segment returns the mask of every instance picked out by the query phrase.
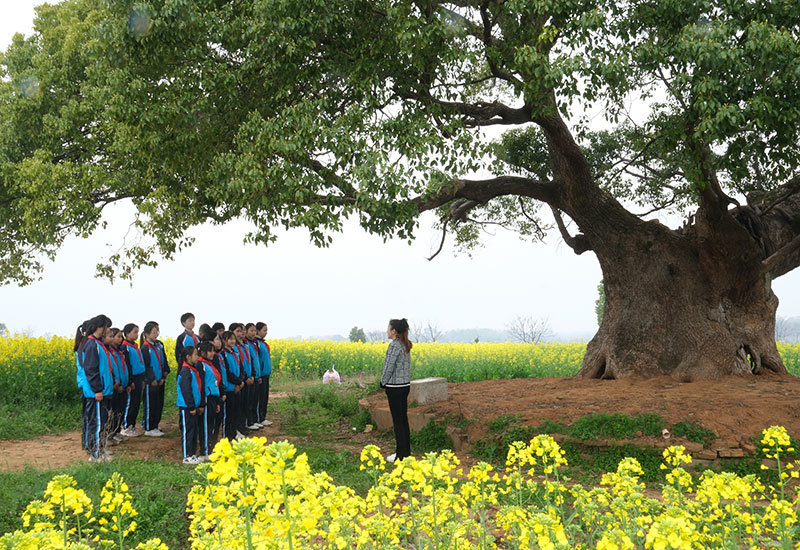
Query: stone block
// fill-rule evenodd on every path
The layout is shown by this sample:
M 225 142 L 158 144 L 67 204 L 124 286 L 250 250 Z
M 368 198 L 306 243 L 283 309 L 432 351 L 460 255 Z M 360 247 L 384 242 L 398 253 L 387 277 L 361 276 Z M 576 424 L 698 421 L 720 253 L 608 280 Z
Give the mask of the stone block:
M 711 461 L 715 460 L 717 457 L 717 450 L 704 449 L 692 455 L 694 460 L 698 460 Z
M 449 426 L 446 428 L 446 432 L 453 442 L 453 448 L 456 453 L 468 452 L 469 448 L 469 440 L 466 431 L 461 428 L 453 426 Z
M 733 448 L 729 449 L 718 449 L 718 456 L 721 458 L 740 458 L 744 457 L 744 450 L 740 448 Z
M 412 380 L 408 401 L 409 403 L 428 404 L 446 400 L 448 399 L 448 393 L 447 380 L 444 378 L 435 378 L 431 377 L 417 380 Z
M 368 410 L 376 429 L 383 431 L 389 431 L 393 429 L 393 423 L 390 410 L 388 405 L 372 405 Z M 434 413 L 428 413 L 421 409 L 408 409 L 409 429 L 415 432 L 419 431 L 427 425 L 430 420 L 434 418 Z

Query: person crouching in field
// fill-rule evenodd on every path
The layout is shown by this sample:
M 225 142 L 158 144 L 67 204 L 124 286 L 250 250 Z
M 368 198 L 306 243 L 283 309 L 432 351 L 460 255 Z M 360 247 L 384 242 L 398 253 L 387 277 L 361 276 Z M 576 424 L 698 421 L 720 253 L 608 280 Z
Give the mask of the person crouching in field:
M 410 351 L 413 345 L 408 337 L 409 327 L 407 319 L 391 319 L 387 330 L 387 334 L 391 341 L 387 350 L 381 380 L 381 387 L 385 389 L 391 413 L 396 441 L 396 452 L 386 457 L 387 462 L 391 463 L 410 456 L 410 430 L 407 412 L 407 400 L 410 390 Z
M 199 344 L 199 359 L 196 365 L 204 378 L 204 384 L 206 405 L 201 416 L 198 420 L 199 451 L 202 459 L 207 459 L 215 444 L 217 439 L 218 418 L 222 411 L 222 403 L 219 389 L 224 385 L 223 379 L 224 375 L 213 362 L 215 354 L 213 342 L 205 341 Z
M 268 331 L 267 323 L 259 322 L 255 324 L 256 334 L 255 342 L 257 346 L 261 369 L 261 375 L 262 383 L 260 387 L 259 404 L 259 423 L 263 426 L 268 426 L 273 423 L 266 419 L 269 397 L 269 387 L 270 377 L 272 370 L 271 351 L 269 345 L 264 341 Z
M 111 413 L 109 423 L 110 427 L 111 439 L 117 442 L 121 441 L 126 437 L 121 432 L 125 407 L 131 390 L 129 368 L 125 360 L 125 356 L 120 347 L 123 337 L 119 328 L 111 328 L 104 342 L 111 355 L 114 380 L 114 391 L 111 404 Z
M 205 392 L 203 380 L 204 375 L 198 367 L 198 353 L 196 347 L 188 346 L 183 349 L 184 356 L 182 364 L 179 369 L 178 378 L 177 398 L 176 403 L 179 409 L 179 427 L 181 433 L 183 464 L 198 464 L 206 460 L 202 457 L 196 456 L 196 452 L 200 419 L 205 409 Z
M 163 411 L 166 376 L 170 371 L 162 342 L 157 339 L 160 333 L 159 324 L 151 320 L 145 325 L 141 342 L 141 348 L 145 364 L 144 408 L 143 421 L 146 436 L 155 437 L 160 437 L 164 435 L 159 426 Z
M 99 315 L 83 323 L 76 334 L 74 349 L 76 353 L 77 367 L 76 379 L 83 396 L 84 445 L 89 455 L 89 462 L 108 462 L 113 458 L 105 449 L 108 433 L 107 428 L 111 398 L 113 391 L 113 377 L 110 353 L 102 342 L 111 326 L 111 320 L 104 315 Z
M 123 418 L 123 428 L 120 433 L 126 437 L 135 437 L 141 435 L 135 428 L 144 389 L 145 364 L 143 355 L 136 342 L 139 336 L 139 328 L 136 324 L 128 323 L 123 328 L 123 340 L 121 348 L 125 357 L 126 362 L 130 369 L 131 391 L 127 394 Z

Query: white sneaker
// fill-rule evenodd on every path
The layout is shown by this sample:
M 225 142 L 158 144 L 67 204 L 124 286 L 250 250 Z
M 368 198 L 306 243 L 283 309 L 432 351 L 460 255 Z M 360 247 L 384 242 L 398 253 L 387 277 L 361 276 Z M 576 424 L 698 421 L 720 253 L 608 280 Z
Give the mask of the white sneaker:
M 145 437 L 146 436 L 153 437 L 160 437 L 164 435 L 163 433 L 158 430 L 149 430 L 144 432 Z
M 130 426 L 126 428 L 125 428 L 120 432 L 123 436 L 128 437 L 137 437 L 141 435 L 141 433 L 136 430 L 134 426 Z
M 392 454 L 387 456 L 385 459 L 388 463 L 394 463 L 396 459 L 396 453 L 394 453 Z
M 235 438 L 236 439 L 242 439 L 246 437 L 241 433 L 237 431 Z
M 273 424 L 273 422 L 268 420 L 263 420 L 261 423 L 263 427 L 269 426 Z
M 113 460 L 113 456 L 109 451 L 105 450 L 101 453 L 100 457 L 100 461 L 103 462 L 110 462 Z
M 190 457 L 185 457 L 183 460 L 183 464 L 192 465 L 196 465 L 200 463 L 199 457 L 195 456 L 188 456 Z
M 199 463 L 204 463 L 209 461 L 209 459 L 208 455 L 203 455 L 196 457 Z
M 163 431 L 160 430 L 160 428 L 156 428 L 154 431 L 158 433 L 161 436 L 165 435 Z
M 249 426 L 247 426 L 247 429 L 252 430 L 256 430 L 262 427 L 260 424 L 254 423 Z
M 120 433 L 115 434 L 112 438 L 113 441 L 120 442 L 124 440 L 125 440 L 125 436 L 120 432 Z

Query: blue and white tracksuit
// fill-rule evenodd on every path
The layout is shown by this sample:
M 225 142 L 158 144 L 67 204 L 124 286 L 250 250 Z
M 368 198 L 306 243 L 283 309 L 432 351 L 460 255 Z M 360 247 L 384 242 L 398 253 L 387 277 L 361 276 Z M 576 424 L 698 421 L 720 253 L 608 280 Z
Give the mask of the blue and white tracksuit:
M 112 360 L 109 352 L 103 344 L 93 336 L 89 336 L 77 352 L 77 372 L 76 379 L 83 396 L 83 415 L 84 435 L 83 446 L 93 456 L 98 457 L 103 451 L 109 434 L 107 425 L 113 390 L 113 383 Z M 96 399 L 98 393 L 102 394 L 101 400 Z
M 179 371 L 177 385 L 177 396 L 176 403 L 179 409 L 179 426 L 181 433 L 183 458 L 195 456 L 198 436 L 197 430 L 199 422 L 200 409 L 205 407 L 204 373 L 200 371 L 198 364 L 192 365 L 185 361 Z
M 127 429 L 135 426 L 144 390 L 144 384 L 145 366 L 143 354 L 136 343 L 125 339 L 121 348 L 130 369 L 130 379 L 133 386 L 131 392 L 127 394 L 123 418 L 123 428 Z
M 152 343 L 145 341 L 141 349 L 145 363 L 144 388 L 144 395 L 143 399 L 144 405 L 143 426 L 146 431 L 158 429 L 163 412 L 165 384 L 159 384 L 154 386 L 153 382 L 164 382 L 170 370 L 164 351 L 163 343 L 157 340 Z
M 269 398 L 269 383 L 272 370 L 272 363 L 270 349 L 268 345 L 263 339 L 258 338 L 254 340 L 256 346 L 260 365 L 262 383 L 260 387 L 259 400 L 258 417 L 260 422 L 266 419 L 267 410 Z
M 204 374 L 204 382 L 206 406 L 199 420 L 198 430 L 200 454 L 208 456 L 213 449 L 217 436 L 219 425 L 219 421 L 223 415 L 220 387 L 222 386 L 222 374 L 216 365 L 201 357 L 195 366 Z M 220 412 L 215 411 L 219 404 Z

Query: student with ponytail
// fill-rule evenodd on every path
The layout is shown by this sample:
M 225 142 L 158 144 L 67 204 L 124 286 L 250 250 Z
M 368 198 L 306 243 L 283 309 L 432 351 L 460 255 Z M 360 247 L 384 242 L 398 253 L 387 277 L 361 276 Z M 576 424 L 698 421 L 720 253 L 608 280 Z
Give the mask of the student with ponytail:
M 83 323 L 81 331 L 76 335 L 77 361 L 78 365 L 77 382 L 83 393 L 83 415 L 85 430 L 85 448 L 89 454 L 89 462 L 109 462 L 112 457 L 105 449 L 108 434 L 107 427 L 113 384 L 112 360 L 109 352 L 102 342 L 111 326 L 111 320 L 104 315 L 99 315 Z
M 261 366 L 256 341 L 255 343 L 256 332 L 255 323 L 248 323 L 243 327 L 244 335 L 242 344 L 245 349 L 250 360 L 252 376 L 254 380 L 251 390 L 251 396 L 248 401 L 247 418 L 247 428 L 253 430 L 265 427 L 260 423 L 259 412 L 259 404 L 261 396 L 261 389 L 263 382 L 261 371 Z
M 145 365 L 144 388 L 144 404 L 143 425 L 146 436 L 155 437 L 160 437 L 165 434 L 158 428 L 163 413 L 165 386 L 166 377 L 170 370 L 164 350 L 164 344 L 158 340 L 160 330 L 158 323 L 151 321 L 145 325 L 140 343 Z
M 127 364 L 130 368 L 131 391 L 127 393 L 123 415 L 123 428 L 120 433 L 126 437 L 135 437 L 141 435 L 135 428 L 144 389 L 145 365 L 143 355 L 136 341 L 139 336 L 139 328 L 136 324 L 128 323 L 122 329 L 123 339 L 121 349 Z
M 183 361 L 178 371 L 177 384 L 177 396 L 176 403 L 179 409 L 179 427 L 181 432 L 183 463 L 193 465 L 206 461 L 201 457 L 196 455 L 198 427 L 205 409 L 205 391 L 203 381 L 204 376 L 198 368 L 198 352 L 194 346 L 183 347 Z
M 211 360 L 215 368 L 221 374 L 221 380 L 219 388 L 220 394 L 220 410 L 217 415 L 213 433 L 218 437 L 226 438 L 226 429 L 228 402 L 227 399 L 227 389 L 230 385 L 228 381 L 228 373 L 225 359 L 221 353 L 223 348 L 222 343 L 222 339 L 214 331 L 210 331 L 208 341 L 212 343 L 214 352 Z
M 385 459 L 390 463 L 410 456 L 410 430 L 407 412 L 407 400 L 410 390 L 410 352 L 413 345 L 408 338 L 409 327 L 407 319 L 391 319 L 387 328 L 387 336 L 391 339 L 385 359 L 381 380 L 381 387 L 385 389 L 391 413 L 396 441 L 396 452 Z

